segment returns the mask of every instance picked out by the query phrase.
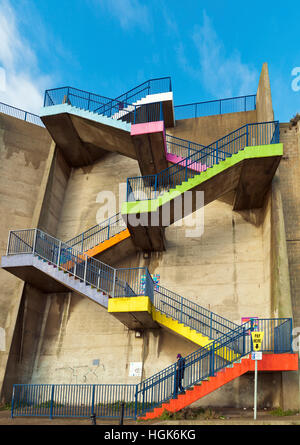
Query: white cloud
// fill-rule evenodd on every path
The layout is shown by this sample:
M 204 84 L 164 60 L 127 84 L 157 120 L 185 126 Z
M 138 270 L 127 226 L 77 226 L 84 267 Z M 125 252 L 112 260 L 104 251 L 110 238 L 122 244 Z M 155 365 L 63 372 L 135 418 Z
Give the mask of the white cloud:
M 0 67 L 5 73 L 5 87 L 4 91 L 0 91 L 0 101 L 31 112 L 38 113 L 43 103 L 43 93 L 50 80 L 48 76 L 43 76 L 39 71 L 36 57 L 30 45 L 19 32 L 18 25 L 18 21 L 15 13 L 8 0 L 2 0 L 0 4 Z
M 223 43 L 219 38 L 207 14 L 203 12 L 203 25 L 195 27 L 192 35 L 192 39 L 197 56 L 193 61 L 186 57 L 184 48 L 181 43 L 177 49 L 177 56 L 180 64 L 187 73 L 201 82 L 208 92 L 217 98 L 234 96 L 239 95 L 255 94 L 258 83 L 258 74 L 257 70 L 242 62 L 240 53 L 236 50 L 228 55 Z
M 139 0 L 100 0 L 99 5 L 106 7 L 109 12 L 118 20 L 122 28 L 127 30 L 137 26 L 145 30 L 149 29 L 150 23 L 150 13 L 148 8 L 146 4 L 142 4 Z

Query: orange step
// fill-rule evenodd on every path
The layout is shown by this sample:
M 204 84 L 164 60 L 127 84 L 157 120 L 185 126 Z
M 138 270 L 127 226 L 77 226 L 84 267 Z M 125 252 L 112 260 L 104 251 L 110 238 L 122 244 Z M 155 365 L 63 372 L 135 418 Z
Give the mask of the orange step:
M 176 412 L 182 409 L 238 377 L 250 371 L 254 371 L 255 367 L 255 362 L 250 358 L 243 358 L 240 363 L 234 363 L 232 367 L 223 368 L 214 376 L 204 381 L 200 384 L 196 384 L 193 388 L 186 390 L 185 394 L 179 394 L 176 399 L 172 399 L 151 411 L 147 412 L 143 417 L 140 417 L 141 420 L 145 420 L 154 419 L 162 415 L 165 410 L 171 412 Z M 258 362 L 258 371 L 293 371 L 298 369 L 298 354 L 289 354 L 263 354 L 263 359 Z

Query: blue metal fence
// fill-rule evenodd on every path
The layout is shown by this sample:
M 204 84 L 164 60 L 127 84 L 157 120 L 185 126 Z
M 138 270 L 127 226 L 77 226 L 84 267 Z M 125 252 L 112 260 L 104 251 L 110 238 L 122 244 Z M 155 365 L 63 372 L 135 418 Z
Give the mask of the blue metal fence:
M 174 106 L 175 116 L 176 120 L 192 118 L 229 113 L 234 113 L 255 110 L 256 108 L 256 95 L 248 95 L 244 96 L 241 96 L 230 98 L 221 99 L 194 103 L 182 105 L 178 105 Z
M 10 232 L 7 250 L 7 255 L 26 254 L 33 254 L 39 258 L 46 261 L 79 279 L 87 285 L 92 286 L 108 295 L 112 297 L 129 297 L 139 295 L 147 295 L 153 302 L 153 282 L 147 268 L 143 267 L 131 268 L 122 268 L 116 269 L 98 260 L 83 253 L 38 229 L 26 229 L 28 230 L 12 231 Z
M 71 385 L 40 385 L 18 384 L 13 386 L 12 405 L 11 413 L 12 417 L 23 416 L 74 417 L 89 417 L 93 415 L 97 417 L 120 417 L 122 404 L 124 404 L 124 417 L 136 419 L 157 406 L 177 396 L 176 362 L 171 365 L 137 384 L 109 384 L 91 385 L 87 384 Z M 251 331 L 264 331 L 262 346 L 262 353 L 287 353 L 292 352 L 292 320 L 287 318 L 279 319 L 261 319 L 248 321 L 230 332 L 230 336 L 225 334 L 205 347 L 201 348 L 185 357 L 185 369 L 183 383 L 183 387 L 187 389 L 214 375 L 219 371 L 248 355 L 253 349 Z
M 248 146 L 257 146 L 261 145 L 274 144 L 279 142 L 279 121 L 273 121 L 271 122 L 255 123 L 247 124 L 232 132 L 209 145 L 192 154 L 178 163 L 156 174 L 129 178 L 127 180 L 127 201 L 149 200 L 154 199 L 177 186 L 199 174 L 204 170 L 217 164 Z
M 125 230 L 127 227 L 122 217 L 121 213 L 119 213 L 107 219 L 103 222 L 92 227 L 78 235 L 67 241 L 66 240 L 66 244 L 77 249 L 82 252 L 86 251 L 107 240 L 115 235 L 120 233 Z
M 124 100 L 110 98 L 71 87 L 62 87 L 45 91 L 44 102 L 44 107 L 62 104 L 67 104 L 77 108 L 85 110 L 116 120 L 121 120 L 125 122 L 133 124 L 163 120 L 163 110 L 161 102 L 150 103 L 135 105 Z
M 24 110 L 8 105 L 4 103 L 0 102 L 0 112 L 19 119 L 39 126 L 44 127 L 44 125 L 39 116 Z

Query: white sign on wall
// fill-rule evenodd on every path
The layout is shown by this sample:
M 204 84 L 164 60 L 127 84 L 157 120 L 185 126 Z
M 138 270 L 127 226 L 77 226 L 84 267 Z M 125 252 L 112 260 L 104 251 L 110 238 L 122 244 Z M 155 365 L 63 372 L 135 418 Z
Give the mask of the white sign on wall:
M 0 351 L 5 351 L 6 349 L 6 344 L 5 329 L 1 327 L 0 328 Z
M 142 362 L 132 362 L 130 363 L 129 372 L 129 376 L 136 377 L 141 377 L 142 375 Z

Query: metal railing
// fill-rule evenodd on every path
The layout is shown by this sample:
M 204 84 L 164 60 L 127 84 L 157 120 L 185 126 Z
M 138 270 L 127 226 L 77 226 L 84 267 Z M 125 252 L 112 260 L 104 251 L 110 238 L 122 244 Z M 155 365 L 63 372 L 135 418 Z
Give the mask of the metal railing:
M 44 125 L 39 116 L 24 110 L 8 105 L 4 103 L 0 102 L 0 113 L 4 113 L 5 114 L 19 119 L 39 126 L 44 127 Z
M 122 268 L 116 269 L 94 258 L 82 253 L 70 246 L 38 229 L 27 229 L 29 230 L 10 231 L 7 251 L 7 255 L 26 254 L 33 254 L 70 274 L 79 279 L 87 285 L 93 286 L 95 288 L 112 297 L 128 297 L 140 295 L 147 295 L 153 302 L 153 282 L 147 268 L 143 267 L 133 268 Z
M 50 385 L 52 384 L 22 385 L 13 385 L 12 409 L 11 410 L 12 417 L 23 416 L 40 416 L 53 418 L 58 417 L 89 417 L 94 416 L 104 418 L 110 418 L 119 417 L 121 411 L 122 403 L 124 403 L 124 416 L 127 418 L 134 418 L 135 414 L 135 399 L 136 385 L 124 384 L 62 384 Z
M 151 79 L 124 93 L 111 101 L 111 106 L 114 106 L 115 101 L 122 104 L 126 104 L 126 108 L 130 111 L 133 105 L 137 105 L 137 102 L 144 98 L 148 95 L 150 95 L 172 91 L 171 81 L 171 77 L 165 77 L 163 78 Z M 110 108 L 110 104 L 108 104 L 99 109 L 100 113 Z
M 162 313 L 197 331 L 211 339 L 215 339 L 227 333 L 230 333 L 238 327 L 238 325 L 225 318 L 220 316 L 182 296 L 175 293 L 159 285 L 156 285 L 154 291 L 154 307 Z
M 271 121 L 273 122 L 255 123 L 247 124 L 232 132 L 213 143 L 201 149 L 188 157 L 157 174 L 128 178 L 127 181 L 127 201 L 149 200 L 154 199 L 179 185 L 200 174 L 205 166 L 205 170 L 224 160 L 248 146 L 255 146 L 279 143 L 279 121 Z
M 65 242 L 70 246 L 75 248 L 82 252 L 86 251 L 105 241 L 127 229 L 125 222 L 122 217 L 121 213 L 118 213 L 103 222 L 92 227 L 71 239 Z
M 206 147 L 204 145 L 187 140 L 168 134 L 166 134 L 167 153 L 176 155 L 177 156 L 182 158 L 186 158 L 193 154 Z
M 161 102 L 150 103 L 138 105 L 134 105 L 123 100 L 109 98 L 74 88 L 70 87 L 62 87 L 45 91 L 44 102 L 44 107 L 62 104 L 67 104 L 80 109 L 86 110 L 111 119 L 118 120 L 133 124 L 158 121 L 163 119 L 163 111 Z
M 217 372 L 247 355 L 253 350 L 251 333 L 254 329 L 252 320 L 243 324 L 232 331 L 230 337 L 226 334 L 222 337 L 212 342 L 205 348 L 201 348 L 185 357 L 185 367 L 183 383 L 184 390 L 190 388 L 211 376 L 214 376 Z M 136 403 L 136 417 L 143 416 L 147 411 L 177 396 L 176 373 L 176 362 L 168 367 L 148 378 L 137 385 Z M 292 332 L 292 320 L 287 318 L 285 319 L 269 319 L 257 320 L 257 326 L 255 330 L 260 331 L 264 330 L 264 338 L 261 351 L 265 352 L 284 353 L 292 352 L 291 334 Z
M 174 363 L 136 385 L 115 384 L 91 385 L 37 385 L 19 384 L 13 386 L 12 404 L 11 413 L 12 417 L 23 416 L 76 417 L 89 417 L 93 415 L 97 417 L 120 417 L 121 408 L 124 404 L 124 417 L 136 419 L 144 415 L 149 411 L 177 396 L 178 392 L 176 371 L 177 363 Z M 288 318 L 279 319 L 261 319 L 248 321 L 231 332 L 230 337 L 226 334 L 210 343 L 205 348 L 201 348 L 185 357 L 183 385 L 184 389 L 188 389 L 212 376 L 221 370 L 248 355 L 253 349 L 251 331 L 265 331 L 261 349 L 263 353 L 292 353 L 292 319 Z
M 247 95 L 245 96 L 241 96 L 230 98 L 221 99 L 194 103 L 174 106 L 175 116 L 176 120 L 192 118 L 229 113 L 243 112 L 247 111 L 256 110 L 256 95 Z
M 37 229 L 30 229 L 18 231 L 10 231 L 6 255 L 25 254 L 33 254 L 59 268 L 66 271 L 86 284 L 95 287 L 111 297 L 130 297 L 142 295 L 149 297 L 155 308 L 174 319 L 212 339 L 217 338 L 224 334 L 228 333 L 236 328 L 236 324 L 167 289 L 155 284 L 147 267 L 127 268 L 113 268 L 104 263 L 89 256 L 67 243 L 64 243 Z

